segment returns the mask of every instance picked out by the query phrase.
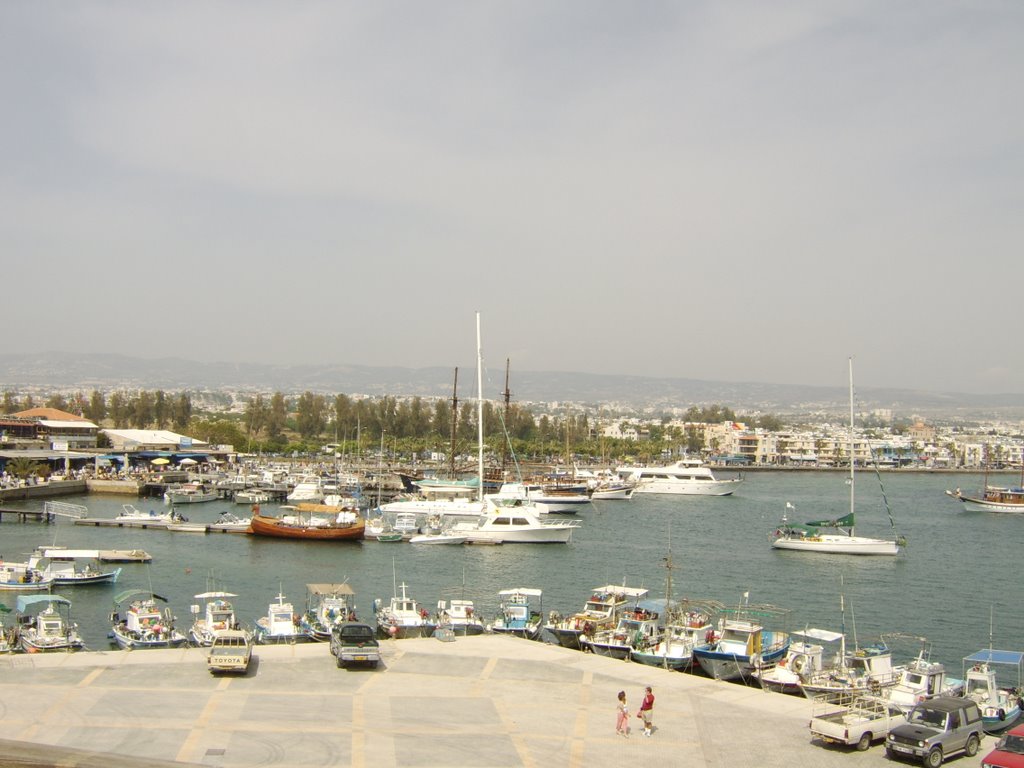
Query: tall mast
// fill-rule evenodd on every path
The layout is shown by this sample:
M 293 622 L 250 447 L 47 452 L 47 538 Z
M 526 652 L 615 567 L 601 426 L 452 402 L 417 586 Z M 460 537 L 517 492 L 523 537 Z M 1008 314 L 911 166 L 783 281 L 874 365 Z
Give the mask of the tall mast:
M 454 480 L 456 476 L 455 468 L 458 410 L 457 385 L 458 377 L 458 367 L 455 368 L 452 403 L 452 412 L 449 459 L 449 479 Z
M 504 405 L 504 428 L 507 435 L 509 429 L 510 407 L 511 392 L 509 386 L 509 375 L 510 361 L 507 357 L 506 362 L 505 389 L 503 393 Z M 501 468 L 503 479 L 506 469 L 509 450 L 508 445 L 508 439 L 503 440 L 502 461 Z M 1024 479 L 1021 484 L 1024 485 Z
M 482 376 L 482 364 L 480 318 L 480 313 L 476 312 L 477 361 L 478 416 L 478 475 L 479 479 L 478 498 L 481 503 L 484 498 L 484 452 L 483 448 L 484 440 L 483 409 Z
M 849 367 L 849 442 L 850 464 L 850 514 L 853 515 L 855 508 L 854 462 L 854 402 L 853 379 L 852 356 L 848 359 Z M 850 531 L 850 535 L 853 536 L 855 527 L 851 524 Z

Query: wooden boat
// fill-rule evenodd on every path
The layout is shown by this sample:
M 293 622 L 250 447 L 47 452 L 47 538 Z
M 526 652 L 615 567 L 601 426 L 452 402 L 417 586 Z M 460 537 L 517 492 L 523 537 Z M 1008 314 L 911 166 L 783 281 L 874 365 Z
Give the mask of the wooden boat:
M 68 651 L 80 649 L 84 644 L 75 624 L 70 621 L 70 601 L 58 595 L 19 595 L 17 599 L 17 611 L 21 614 L 20 641 L 22 648 L 28 653 L 51 651 Z M 34 615 L 28 614 L 28 607 L 39 604 L 46 605 L 43 610 Z M 61 605 L 67 609 L 68 615 L 63 615 L 59 609 Z
M 307 606 L 305 614 L 300 618 L 300 625 L 305 633 L 315 641 L 329 641 L 333 630 L 347 621 L 356 621 L 355 604 L 355 593 L 349 584 L 316 583 L 307 585 Z
M 365 523 L 357 513 L 346 510 L 336 510 L 319 505 L 298 505 L 295 513 L 276 518 L 254 512 L 248 529 L 251 534 L 270 537 L 309 540 L 341 541 L 346 540 L 363 540 L 365 532 Z M 307 506 L 317 507 L 317 509 L 303 509 Z
M 493 633 L 514 635 L 528 639 L 537 639 L 540 634 L 543 613 L 542 608 L 542 590 L 533 588 L 515 588 L 498 591 L 502 601 L 499 615 L 488 628 Z M 536 598 L 535 604 L 531 604 L 531 598 Z

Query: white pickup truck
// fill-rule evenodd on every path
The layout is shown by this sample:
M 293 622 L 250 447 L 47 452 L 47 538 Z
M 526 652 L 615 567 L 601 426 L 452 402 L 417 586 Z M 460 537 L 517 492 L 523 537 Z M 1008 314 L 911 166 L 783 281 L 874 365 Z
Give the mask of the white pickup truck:
M 248 633 L 240 630 L 224 630 L 218 632 L 215 636 L 207 658 L 207 663 L 210 673 L 227 672 L 246 673 L 251 659 L 252 646 L 250 637 Z
M 813 700 L 812 716 L 809 725 L 812 736 L 820 738 L 827 742 L 854 745 L 861 751 L 867 750 L 872 742 L 885 739 L 890 730 L 906 723 L 906 716 L 897 706 L 879 697 L 861 693 L 857 694 L 845 694 L 837 698 L 834 694 L 817 697 Z

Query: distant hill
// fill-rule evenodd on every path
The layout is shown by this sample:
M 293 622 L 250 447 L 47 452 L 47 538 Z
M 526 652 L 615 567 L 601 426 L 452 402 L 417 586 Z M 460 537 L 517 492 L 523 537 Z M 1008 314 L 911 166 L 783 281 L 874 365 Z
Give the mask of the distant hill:
M 0 355 L 0 388 L 9 389 L 30 387 L 81 390 L 127 388 L 176 390 L 289 391 L 378 395 L 449 397 L 452 389 L 453 369 L 436 367 L 420 369 L 333 364 L 291 366 L 262 363 L 206 363 L 176 358 L 145 359 L 123 355 L 46 352 Z M 751 382 L 723 382 L 564 372 L 520 371 L 512 369 L 510 387 L 516 402 L 568 402 L 595 405 L 606 403 L 642 410 L 660 410 L 719 403 L 744 412 L 789 413 L 842 412 L 848 397 L 846 388 L 771 384 Z M 891 409 L 902 417 L 913 413 L 964 418 L 1024 418 L 1024 398 L 1020 395 L 984 395 L 857 387 L 858 410 Z M 489 370 L 484 385 L 487 396 L 498 399 L 504 388 L 504 366 L 499 370 Z M 475 368 L 460 368 L 460 397 L 471 397 L 475 386 Z

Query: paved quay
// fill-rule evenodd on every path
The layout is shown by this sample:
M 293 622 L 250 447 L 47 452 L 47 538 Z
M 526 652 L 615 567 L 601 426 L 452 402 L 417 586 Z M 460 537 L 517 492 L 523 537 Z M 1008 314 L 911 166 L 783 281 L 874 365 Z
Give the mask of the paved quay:
M 9 655 L 0 665 L 0 765 L 118 766 L 189 764 L 212 766 L 332 766 L 418 768 L 433 766 L 500 766 L 598 768 L 643 764 L 682 765 L 694 768 L 730 765 L 852 767 L 892 765 L 879 745 L 864 753 L 812 743 L 807 727 L 811 704 L 803 699 L 513 638 L 487 635 L 444 642 L 432 638 L 382 642 L 384 661 L 378 670 L 337 669 L 325 643 L 257 647 L 247 676 L 210 676 L 202 649 Z M 635 715 L 645 685 L 652 685 L 656 698 L 654 736 L 645 739 Z M 633 730 L 629 739 L 614 734 L 617 691 L 626 690 Z M 952 764 L 977 766 L 981 760 L 960 758 Z M 988 736 L 982 754 L 995 742 Z

